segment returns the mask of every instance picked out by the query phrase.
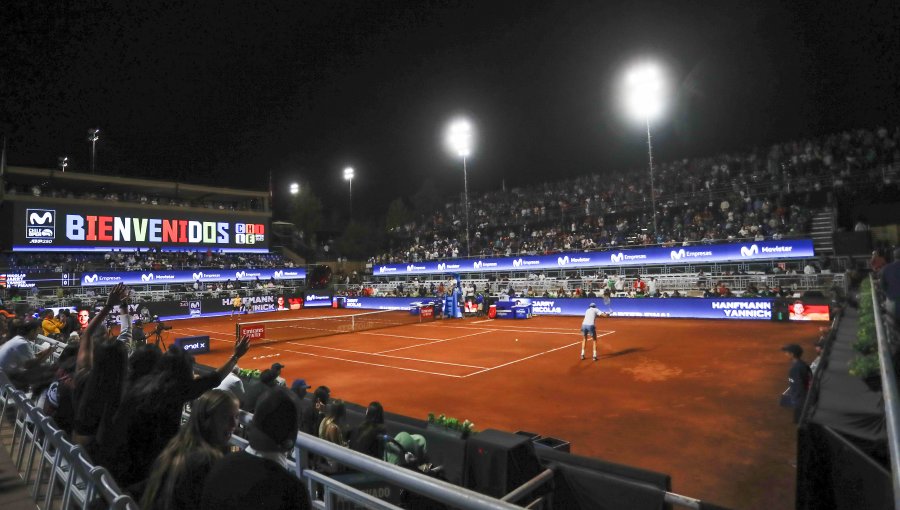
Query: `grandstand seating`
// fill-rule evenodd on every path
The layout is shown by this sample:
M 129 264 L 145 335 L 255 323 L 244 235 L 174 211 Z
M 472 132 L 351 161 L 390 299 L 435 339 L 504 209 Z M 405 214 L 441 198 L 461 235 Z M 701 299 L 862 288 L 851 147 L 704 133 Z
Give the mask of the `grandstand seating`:
M 743 239 L 776 239 L 808 233 L 816 207 L 836 207 L 840 195 L 859 197 L 885 188 L 884 184 L 895 182 L 899 162 L 895 152 L 900 143 L 900 130 L 858 130 L 807 140 L 785 143 L 742 153 L 672 161 L 656 166 L 656 188 L 660 234 L 652 236 L 649 183 L 643 171 L 588 175 L 574 179 L 487 193 L 472 193 L 469 206 L 472 228 L 472 256 L 504 255 L 597 249 L 615 246 L 661 244 L 669 245 Z M 456 201 L 393 230 L 390 250 L 369 260 L 373 263 L 403 262 L 456 257 L 466 254 L 462 234 L 464 209 L 462 201 Z

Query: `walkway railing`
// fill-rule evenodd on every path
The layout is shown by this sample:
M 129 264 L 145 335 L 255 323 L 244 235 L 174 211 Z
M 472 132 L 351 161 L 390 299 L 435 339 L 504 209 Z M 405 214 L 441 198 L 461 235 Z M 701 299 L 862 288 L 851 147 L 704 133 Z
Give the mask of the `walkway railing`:
M 888 329 L 885 325 L 885 319 L 881 310 L 881 295 L 878 289 L 878 282 L 870 276 L 874 314 L 883 392 L 884 407 L 887 427 L 887 434 L 894 495 L 894 510 L 900 510 L 900 408 L 898 408 L 898 389 L 896 372 L 892 356 Z

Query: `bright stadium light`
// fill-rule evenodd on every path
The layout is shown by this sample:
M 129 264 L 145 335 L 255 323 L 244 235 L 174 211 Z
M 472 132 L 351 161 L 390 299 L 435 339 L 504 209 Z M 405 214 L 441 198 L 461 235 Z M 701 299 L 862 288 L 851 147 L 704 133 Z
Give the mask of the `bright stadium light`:
M 355 169 L 349 166 L 344 168 L 343 175 L 344 179 L 348 181 L 349 185 L 349 215 L 352 222 L 352 181 L 355 175 Z
M 662 70 L 658 64 L 651 62 L 640 62 L 626 72 L 623 82 L 625 106 L 628 113 L 646 124 L 647 130 L 648 155 L 650 176 L 654 242 L 657 242 L 657 212 L 656 208 L 650 121 L 658 119 L 664 110 L 666 91 L 666 85 Z
M 470 246 L 469 209 L 469 203 L 467 185 L 467 158 L 471 155 L 473 146 L 473 132 L 471 124 L 466 119 L 458 119 L 451 122 L 447 131 L 447 143 L 448 147 L 452 152 L 463 160 L 464 178 L 465 215 L 466 223 L 466 246 L 467 256 L 471 255 Z
M 68 165 L 68 157 L 62 156 L 58 158 L 58 165 L 61 171 L 65 172 L 66 168 Z
M 295 182 L 294 182 L 289 185 L 289 191 L 291 195 L 298 195 L 300 191 L 300 187 L 299 183 Z

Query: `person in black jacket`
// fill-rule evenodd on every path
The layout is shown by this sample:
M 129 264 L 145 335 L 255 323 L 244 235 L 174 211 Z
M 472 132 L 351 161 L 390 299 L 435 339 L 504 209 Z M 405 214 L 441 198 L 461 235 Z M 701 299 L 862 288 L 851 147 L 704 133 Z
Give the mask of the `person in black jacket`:
M 788 375 L 789 386 L 784 396 L 785 405 L 794 409 L 794 424 L 799 423 L 801 413 L 811 382 L 812 373 L 809 367 L 802 359 L 803 350 L 801 346 L 797 344 L 787 344 L 781 348 L 791 359 L 792 363 Z
M 291 391 L 297 410 L 299 431 L 312 435 L 317 435 L 316 425 L 317 417 L 317 413 L 314 402 L 306 397 L 307 391 L 311 386 L 308 385 L 305 379 L 295 379 L 292 384 Z
M 248 431 L 250 446 L 244 451 L 227 456 L 216 463 L 203 485 L 200 509 L 205 510 L 244 510 L 252 508 L 270 510 L 305 510 L 311 507 L 304 484 L 288 470 L 286 452 L 293 447 L 297 434 L 297 415 L 295 406 L 287 389 L 276 387 L 267 391 L 260 400 Z
M 386 428 L 384 424 L 384 412 L 383 407 L 378 401 L 374 401 L 369 404 L 366 412 L 364 420 L 351 434 L 349 444 L 351 449 L 379 459 L 383 458 L 383 442 L 381 438 L 386 434 Z

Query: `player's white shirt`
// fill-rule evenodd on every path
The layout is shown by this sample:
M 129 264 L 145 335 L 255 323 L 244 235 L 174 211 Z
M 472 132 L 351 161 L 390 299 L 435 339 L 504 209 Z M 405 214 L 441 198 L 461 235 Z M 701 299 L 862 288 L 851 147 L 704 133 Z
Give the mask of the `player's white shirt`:
M 585 313 L 585 316 L 582 325 L 593 326 L 595 322 L 596 317 L 603 314 L 600 310 L 595 307 L 589 307 Z

